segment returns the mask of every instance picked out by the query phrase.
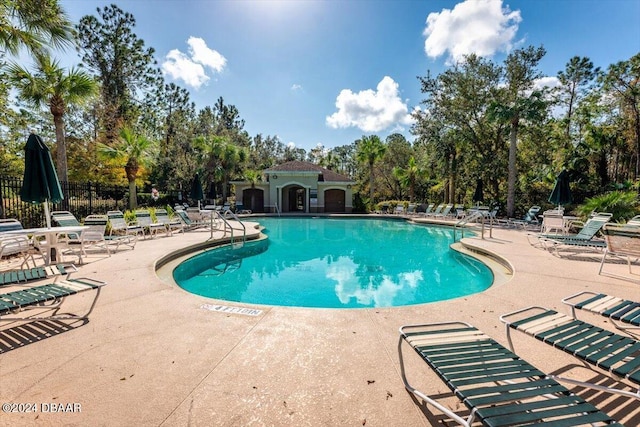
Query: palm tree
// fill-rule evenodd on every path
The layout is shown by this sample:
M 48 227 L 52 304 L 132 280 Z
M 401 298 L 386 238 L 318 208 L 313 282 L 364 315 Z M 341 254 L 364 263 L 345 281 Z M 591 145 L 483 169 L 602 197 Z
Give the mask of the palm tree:
M 369 202 L 372 206 L 374 195 L 374 164 L 382 158 L 387 148 L 376 134 L 371 136 L 363 136 L 360 140 L 356 142 L 356 158 L 358 162 L 367 164 L 369 172 Z
M 229 182 L 234 174 L 239 173 L 240 169 L 247 159 L 247 152 L 243 148 L 230 143 L 224 145 L 219 159 L 222 173 L 223 183 L 223 199 L 226 201 Z
M 47 55 L 37 55 L 36 60 L 36 69 L 34 73 L 30 73 L 27 69 L 15 63 L 9 66 L 7 72 L 9 81 L 17 91 L 21 98 L 39 108 L 47 105 L 53 117 L 56 135 L 57 157 L 57 171 L 61 181 L 68 181 L 66 144 L 65 139 L 65 114 L 69 105 L 78 104 L 95 94 L 98 87 L 94 79 L 84 71 L 74 68 L 67 71 L 59 66 L 58 61 L 54 61 Z
M 98 152 L 105 158 L 125 162 L 124 167 L 129 186 L 129 208 L 133 209 L 137 208 L 137 202 L 136 181 L 140 167 L 148 162 L 152 155 L 152 142 L 145 137 L 135 134 L 130 128 L 126 127 L 121 129 L 120 134 L 120 140 L 115 146 L 111 147 L 101 143 L 98 148 Z
M 36 56 L 43 54 L 43 45 L 50 45 L 56 47 L 63 47 L 73 41 L 73 27 L 57 0 L 3 0 L 0 10 L 0 60 L 5 52 L 16 56 L 23 47 Z
M 537 69 L 537 65 L 546 52 L 544 48 L 535 48 L 531 46 L 525 49 L 518 49 L 509 54 L 505 62 L 504 74 L 506 79 L 506 84 L 502 91 L 503 95 L 502 99 L 491 104 L 489 110 L 489 115 L 498 121 L 509 125 L 508 187 L 507 192 L 507 215 L 513 218 L 515 207 L 515 200 L 517 177 L 517 146 L 519 129 L 523 123 L 540 122 L 546 114 L 547 105 L 541 90 L 532 90 L 535 79 L 539 78 L 541 74 Z
M 412 202 L 414 201 L 415 193 L 415 188 L 418 180 L 426 175 L 426 170 L 420 168 L 417 164 L 414 156 L 410 156 L 408 164 L 406 168 L 395 167 L 393 171 L 394 176 L 398 179 L 403 187 L 409 187 L 409 201 Z

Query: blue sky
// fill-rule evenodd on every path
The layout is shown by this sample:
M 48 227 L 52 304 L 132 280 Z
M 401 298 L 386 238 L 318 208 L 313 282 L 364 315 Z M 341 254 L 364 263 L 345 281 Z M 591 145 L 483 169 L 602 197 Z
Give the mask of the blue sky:
M 509 50 L 530 45 L 546 47 L 547 53 L 540 63 L 540 69 L 546 76 L 555 77 L 572 56 L 586 56 L 603 69 L 612 63 L 628 59 L 640 51 L 640 0 L 468 0 L 464 1 L 344 0 L 313 1 L 309 0 L 129 0 L 123 1 L 61 0 L 61 5 L 76 24 L 83 15 L 96 14 L 96 9 L 113 3 L 136 18 L 135 33 L 154 49 L 167 81 L 188 89 L 197 108 L 212 106 L 220 96 L 237 107 L 250 135 L 278 136 L 282 142 L 308 150 L 320 144 L 327 148 L 349 144 L 364 135 L 378 134 L 382 139 L 394 132 L 404 133 L 410 141 L 410 114 L 423 98 L 417 76 L 425 76 L 428 70 L 434 75 L 441 73 L 457 58 L 472 52 L 502 62 Z M 80 59 L 72 52 L 61 58 L 65 65 L 76 65 Z

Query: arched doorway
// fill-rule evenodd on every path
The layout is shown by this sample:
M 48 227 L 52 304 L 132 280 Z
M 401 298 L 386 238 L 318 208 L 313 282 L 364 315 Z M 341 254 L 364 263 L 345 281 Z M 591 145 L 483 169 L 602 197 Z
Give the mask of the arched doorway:
M 328 213 L 345 213 L 345 204 L 346 194 L 344 190 L 338 189 L 331 189 L 324 192 L 325 207 L 324 211 Z
M 264 192 L 262 189 L 254 188 L 249 188 L 243 190 L 243 205 L 244 209 L 248 209 L 255 213 L 264 213 Z
M 283 201 L 282 199 L 283 212 L 307 212 L 307 192 L 305 188 L 301 186 L 297 185 L 291 185 L 283 188 L 282 193 Z

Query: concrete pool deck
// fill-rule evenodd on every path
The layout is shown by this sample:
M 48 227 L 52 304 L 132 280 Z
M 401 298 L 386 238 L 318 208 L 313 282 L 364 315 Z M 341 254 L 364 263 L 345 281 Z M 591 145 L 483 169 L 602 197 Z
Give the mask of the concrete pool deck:
M 405 307 L 368 309 L 312 309 L 234 304 L 192 295 L 161 279 L 155 272 L 155 263 L 173 251 L 208 240 L 209 232 L 195 231 L 139 241 L 134 250 L 121 249 L 110 257 L 103 254 L 90 255 L 75 277 L 87 276 L 108 282 L 88 322 L 50 321 L 0 324 L 0 403 L 36 404 L 37 413 L 0 413 L 0 425 L 141 426 L 405 426 L 453 425 L 445 416 L 415 400 L 405 390 L 399 375 L 398 328 L 405 324 L 459 320 L 469 322 L 506 346 L 506 336 L 498 315 L 530 305 L 540 305 L 567 312 L 560 299 L 586 289 L 640 301 L 640 283 L 598 274 L 600 255 L 558 256 L 530 245 L 523 230 L 495 228 L 492 238 L 465 237 L 464 244 L 497 254 L 513 265 L 513 276 L 479 294 L 436 303 Z M 523 334 L 513 335 L 517 354 L 547 373 L 562 373 L 608 385 L 614 380 L 584 366 L 577 359 Z M 640 401 L 567 385 L 611 416 L 628 425 L 640 425 Z M 404 352 L 409 379 L 429 395 L 441 395 L 445 404 L 465 415 L 465 407 L 448 393 L 448 389 L 411 350 Z M 219 305 L 257 309 L 260 313 L 215 311 Z M 79 295 L 68 300 L 68 311 L 87 301 L 89 295 Z M 607 264 L 607 271 L 626 275 L 626 264 Z M 610 327 L 602 317 L 584 314 L 585 321 Z

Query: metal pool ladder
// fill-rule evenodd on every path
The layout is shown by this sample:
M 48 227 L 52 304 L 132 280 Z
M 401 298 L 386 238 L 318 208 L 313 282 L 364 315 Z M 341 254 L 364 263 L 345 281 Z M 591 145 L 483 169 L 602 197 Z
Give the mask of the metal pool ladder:
M 475 222 L 476 224 L 480 219 L 481 227 L 481 238 L 484 239 L 485 221 L 487 218 L 483 211 L 475 211 L 460 220 L 455 224 L 454 229 L 454 242 L 457 241 L 457 231 L 460 230 L 460 238 L 464 238 L 464 231 L 466 227 L 469 223 Z M 492 237 L 493 218 L 489 216 L 489 237 Z
M 231 243 L 234 248 L 236 248 L 235 241 L 234 230 L 235 230 L 226 217 L 229 217 L 239 223 L 242 227 L 242 242 L 236 247 L 242 247 L 246 241 L 246 227 L 244 223 L 239 219 L 235 213 L 230 210 L 227 210 L 223 213 L 219 211 L 215 211 L 212 215 L 212 224 L 214 215 L 224 224 L 224 231 L 226 236 L 227 228 L 230 232 L 231 238 Z M 213 238 L 213 225 L 211 228 L 211 238 Z

